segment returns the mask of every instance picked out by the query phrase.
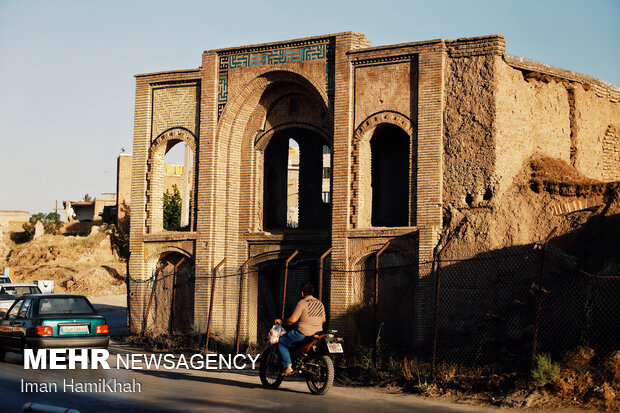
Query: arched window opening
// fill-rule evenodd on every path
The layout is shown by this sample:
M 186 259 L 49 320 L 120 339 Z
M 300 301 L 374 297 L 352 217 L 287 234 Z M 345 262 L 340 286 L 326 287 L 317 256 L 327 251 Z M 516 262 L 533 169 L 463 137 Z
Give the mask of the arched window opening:
M 192 213 L 192 201 L 194 194 L 194 155 L 192 149 L 183 141 L 170 142 L 165 155 L 163 177 L 163 229 L 171 231 L 189 230 Z
M 283 131 L 273 136 L 265 150 L 264 157 L 264 197 L 263 212 L 265 229 L 292 229 L 296 228 L 313 229 L 325 229 L 330 227 L 329 201 L 331 197 L 331 191 L 329 186 L 325 187 L 325 146 L 325 142 L 321 136 L 306 130 L 291 128 Z M 329 202 L 323 202 L 326 196 Z M 327 154 L 331 149 L 327 148 Z
M 410 138 L 403 130 L 393 125 L 381 125 L 376 129 L 370 142 L 371 156 L 371 170 L 372 204 L 371 225 L 377 227 L 387 227 L 408 226 L 410 191 L 409 185 L 410 167 Z

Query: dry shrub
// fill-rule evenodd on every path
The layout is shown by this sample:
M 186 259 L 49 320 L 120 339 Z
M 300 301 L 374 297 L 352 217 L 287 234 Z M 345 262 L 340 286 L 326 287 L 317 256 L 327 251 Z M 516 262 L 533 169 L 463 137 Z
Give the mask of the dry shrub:
M 577 372 L 582 373 L 588 371 L 591 367 L 592 361 L 595 355 L 595 351 L 591 348 L 582 346 L 579 346 L 574 350 L 566 353 L 563 358 L 563 363 L 566 368 L 574 370 Z
M 620 350 L 618 350 L 609 357 L 603 362 L 603 370 L 605 375 L 611 386 L 617 390 L 620 390 Z
M 566 353 L 563 359 L 561 375 L 555 386 L 555 396 L 565 403 L 602 408 L 608 410 L 616 410 L 620 409 L 620 404 L 617 400 L 617 395 L 619 391 L 620 377 L 620 350 L 605 358 L 598 357 L 593 349 L 586 347 L 579 347 L 574 350 Z

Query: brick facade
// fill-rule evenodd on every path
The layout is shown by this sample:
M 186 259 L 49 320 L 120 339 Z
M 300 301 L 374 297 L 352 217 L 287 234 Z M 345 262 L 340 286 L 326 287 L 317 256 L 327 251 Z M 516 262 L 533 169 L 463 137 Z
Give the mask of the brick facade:
M 513 172 L 501 162 L 518 163 L 531 153 L 496 153 L 495 148 L 504 144 L 499 126 L 510 121 L 508 114 L 497 113 L 501 71 L 526 71 L 505 57 L 504 37 L 496 36 L 454 40 L 436 40 L 372 48 L 363 34 L 347 33 L 203 52 L 200 69 L 137 75 L 131 201 L 131 243 L 130 274 L 136 281 L 149 279 L 161 257 L 175 251 L 194 261 L 197 280 L 211 275 L 212 268 L 226 257 L 225 272 L 234 274 L 248 259 L 250 265 L 286 257 L 295 249 L 315 258 L 331 247 L 331 268 L 341 270 L 330 279 L 329 306 L 332 325 L 352 334 L 348 311 L 361 300 L 348 271 L 361 269 L 369 258 L 390 240 L 390 250 L 419 265 L 410 273 L 412 285 L 417 285 L 415 297 L 404 297 L 415 302 L 415 343 L 426 340 L 430 266 L 421 264 L 431 261 L 442 230 L 442 209 L 447 203 L 464 202 L 467 195 L 481 197 L 487 188 L 500 188 Z M 318 170 L 307 169 L 299 174 L 300 229 L 270 228 L 264 214 L 273 200 L 266 194 L 274 184 L 266 171 L 268 162 L 279 159 L 273 142 L 290 138 L 300 142 L 300 164 L 312 165 L 323 144 L 332 150 L 331 204 L 324 207 L 309 188 Z M 408 185 L 407 222 L 391 227 L 372 227 L 373 138 L 387 127 L 401 131 L 408 141 L 409 158 L 405 166 Z M 195 151 L 195 197 L 189 232 L 165 232 L 162 225 L 163 157 L 170 147 L 183 140 Z M 224 336 L 232 336 L 237 314 L 236 300 L 226 298 L 239 294 L 237 277 L 220 282 L 212 327 Z M 604 173 L 609 177 L 617 163 L 617 100 L 608 109 L 612 120 L 606 123 L 600 152 L 604 155 Z M 246 279 L 247 295 L 242 307 L 242 332 L 251 341 L 256 340 L 257 279 Z M 131 289 L 132 330 L 140 331 L 148 296 L 147 283 L 134 282 Z M 204 279 L 196 284 L 193 306 L 196 326 L 206 325 L 211 284 Z M 582 82 L 582 78 L 552 73 L 566 82 Z M 484 138 L 476 140 L 468 129 L 476 127 Z

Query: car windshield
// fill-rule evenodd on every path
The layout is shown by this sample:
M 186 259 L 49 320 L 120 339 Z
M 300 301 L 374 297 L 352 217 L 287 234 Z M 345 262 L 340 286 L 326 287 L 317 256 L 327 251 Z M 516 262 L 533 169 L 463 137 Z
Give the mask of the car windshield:
M 37 294 L 41 293 L 38 287 L 34 286 L 4 286 L 1 293 L 2 297 L 7 297 L 5 299 L 15 299 L 19 298 L 25 294 Z
M 45 297 L 38 300 L 37 311 L 39 315 L 56 314 L 93 314 L 95 313 L 92 307 L 84 297 Z
M 10 278 L 5 276 L 1 276 L 3 277 L 0 277 L 0 284 L 10 283 L 12 282 Z

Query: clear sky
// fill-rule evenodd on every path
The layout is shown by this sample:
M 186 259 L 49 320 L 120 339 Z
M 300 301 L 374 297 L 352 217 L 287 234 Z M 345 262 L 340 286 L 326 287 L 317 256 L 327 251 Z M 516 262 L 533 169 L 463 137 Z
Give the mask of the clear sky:
M 56 201 L 81 199 L 85 193 L 98 197 L 101 192 L 115 192 L 116 159 L 121 147 L 132 150 L 135 74 L 199 67 L 203 50 L 349 31 L 365 33 L 373 46 L 441 38 L 448 39 L 497 33 L 505 36 L 508 54 L 523 56 L 620 85 L 620 0 L 426 1 L 326 1 L 264 0 L 242 1 L 107 1 L 0 0 L 0 210 L 52 211 Z

